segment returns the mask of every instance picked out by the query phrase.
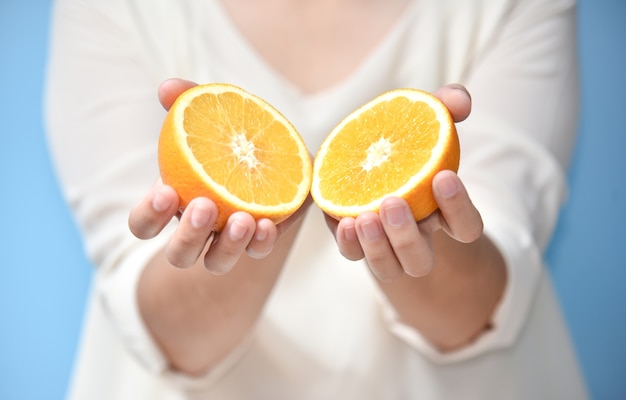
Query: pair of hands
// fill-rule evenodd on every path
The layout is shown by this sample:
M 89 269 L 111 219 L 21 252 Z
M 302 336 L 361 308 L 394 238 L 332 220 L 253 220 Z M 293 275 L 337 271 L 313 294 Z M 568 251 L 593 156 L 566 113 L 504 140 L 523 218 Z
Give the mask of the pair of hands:
M 351 261 L 365 258 L 375 276 L 384 281 L 389 281 L 404 273 L 416 277 L 428 274 L 434 266 L 433 235 L 442 229 L 449 237 L 462 242 L 471 242 L 479 238 L 482 233 L 482 219 L 470 199 L 461 181 L 456 174 L 450 171 L 442 171 L 434 177 L 433 190 L 440 209 L 423 220 L 416 223 L 406 202 L 399 198 L 389 198 L 384 201 L 378 213 L 366 212 L 355 218 L 344 218 L 338 221 L 326 216 L 327 225 L 335 236 L 340 252 Z M 205 268 L 218 275 L 228 272 L 245 252 L 253 258 L 263 258 L 271 252 L 280 235 L 299 219 L 311 203 L 310 197 L 298 212 L 285 221 L 277 225 L 267 219 L 254 220 L 252 216 L 244 212 L 237 212 L 231 215 L 223 231 L 217 234 L 212 231 L 217 215 L 217 207 L 210 199 L 200 197 L 192 200 L 183 213 L 179 215 L 179 203 L 177 194 L 172 187 L 165 185 L 159 180 L 148 193 L 131 211 L 129 218 L 129 226 L 134 235 L 142 239 L 154 238 L 173 217 L 178 216 L 180 223 L 166 247 L 166 254 L 170 263 L 178 267 L 189 267 L 203 256 Z M 447 106 L 456 122 L 462 121 L 469 115 L 471 108 L 471 99 L 466 89 L 459 85 L 447 85 L 434 93 Z M 164 108 L 168 109 L 179 95 L 196 83 L 172 78 L 159 87 L 159 99 Z

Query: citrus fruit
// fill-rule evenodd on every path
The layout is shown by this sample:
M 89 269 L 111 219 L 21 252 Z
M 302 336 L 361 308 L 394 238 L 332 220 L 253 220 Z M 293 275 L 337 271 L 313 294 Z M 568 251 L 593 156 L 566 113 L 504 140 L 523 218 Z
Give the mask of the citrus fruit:
M 266 101 L 231 84 L 212 83 L 197 86 L 187 90 L 179 96 L 170 109 L 164 121 L 159 139 L 158 158 L 162 181 L 173 187 L 179 195 L 181 208 L 185 208 L 192 199 L 201 196 L 207 197 L 214 201 L 218 208 L 218 216 L 214 229 L 220 232 L 231 214 L 237 211 L 249 212 L 256 219 L 267 217 L 277 223 L 285 219 L 302 205 L 309 193 L 312 173 L 312 161 L 303 139 L 289 121 Z
M 397 196 L 407 201 L 416 220 L 423 219 L 438 208 L 432 192 L 432 180 L 436 173 L 445 169 L 457 171 L 460 157 L 459 142 L 454 122 L 448 110 L 441 101 L 429 93 L 414 89 L 397 89 L 382 94 L 354 111 L 335 127 L 322 144 L 315 157 L 311 193 L 314 201 L 326 213 L 336 218 L 358 215 L 366 211 L 378 211 L 380 204 L 386 197 Z

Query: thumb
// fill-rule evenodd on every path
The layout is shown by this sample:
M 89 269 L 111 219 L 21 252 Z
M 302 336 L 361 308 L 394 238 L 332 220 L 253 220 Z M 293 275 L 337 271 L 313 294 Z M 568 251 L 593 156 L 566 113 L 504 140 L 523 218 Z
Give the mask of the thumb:
M 165 81 L 159 86 L 158 93 L 158 97 L 160 102 L 167 111 L 172 105 L 176 99 L 181 94 L 186 90 L 198 85 L 194 82 L 190 81 L 176 78 L 172 78 Z

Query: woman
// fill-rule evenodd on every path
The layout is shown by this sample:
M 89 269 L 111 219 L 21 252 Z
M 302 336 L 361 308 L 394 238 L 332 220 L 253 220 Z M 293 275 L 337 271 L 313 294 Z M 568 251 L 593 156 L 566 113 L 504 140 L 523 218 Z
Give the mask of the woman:
M 51 144 L 63 185 L 84 235 L 86 248 L 98 270 L 70 397 L 97 399 L 263 398 L 334 399 L 469 399 L 586 398 L 585 388 L 542 259 L 565 193 L 565 172 L 575 132 L 578 93 L 575 33 L 575 5 L 572 0 L 430 1 L 415 0 L 329 1 L 245 1 L 241 0 L 156 2 L 136 0 L 59 0 L 56 5 L 50 63 L 47 111 Z M 459 122 L 462 158 L 459 173 L 441 172 L 432 184 L 441 210 L 417 224 L 408 217 L 407 205 L 398 198 L 387 199 L 379 214 L 370 213 L 334 223 L 308 202 L 298 214 L 278 226 L 242 213 L 234 214 L 217 240 L 209 241 L 217 208 L 209 199 L 196 198 L 177 221 L 178 199 L 172 188 L 157 181 L 156 142 L 165 111 L 185 88 L 212 80 L 236 84 L 268 100 L 292 121 L 313 153 L 335 124 L 351 111 L 382 92 L 400 86 L 435 91 Z M 156 87 L 161 105 L 153 98 Z

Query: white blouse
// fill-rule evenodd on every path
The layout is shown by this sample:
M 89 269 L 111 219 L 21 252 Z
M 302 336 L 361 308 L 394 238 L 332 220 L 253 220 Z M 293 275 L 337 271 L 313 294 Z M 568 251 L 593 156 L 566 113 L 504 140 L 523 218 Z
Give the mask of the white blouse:
M 49 140 L 63 188 L 84 236 L 86 251 L 97 268 L 70 395 L 72 399 L 532 399 L 582 399 L 588 396 L 542 257 L 566 193 L 564 174 L 576 131 L 578 96 L 574 0 L 414 0 L 395 26 L 346 80 L 320 93 L 305 94 L 269 66 L 240 33 L 219 1 L 85 0 L 58 0 L 54 14 L 46 104 Z M 505 256 L 508 275 L 506 292 L 493 317 L 493 328 L 465 348 L 442 355 L 415 330 L 401 323 L 381 294 L 366 266 L 342 258 L 318 208 L 311 207 L 291 254 L 253 333 L 229 358 L 202 378 L 192 378 L 171 370 L 140 318 L 136 298 L 137 279 L 147 261 L 165 244 L 176 222 L 155 240 L 139 241 L 127 229 L 128 212 L 157 178 L 156 141 L 165 113 L 156 99 L 156 87 L 169 76 L 202 82 L 218 81 L 236 84 L 268 100 L 289 118 L 304 137 L 312 154 L 335 124 L 355 108 L 384 91 L 401 86 L 433 90 L 447 83 L 459 81 L 468 87 L 474 100 L 471 118 L 458 125 L 461 142 L 461 176 L 482 215 L 487 233 Z

